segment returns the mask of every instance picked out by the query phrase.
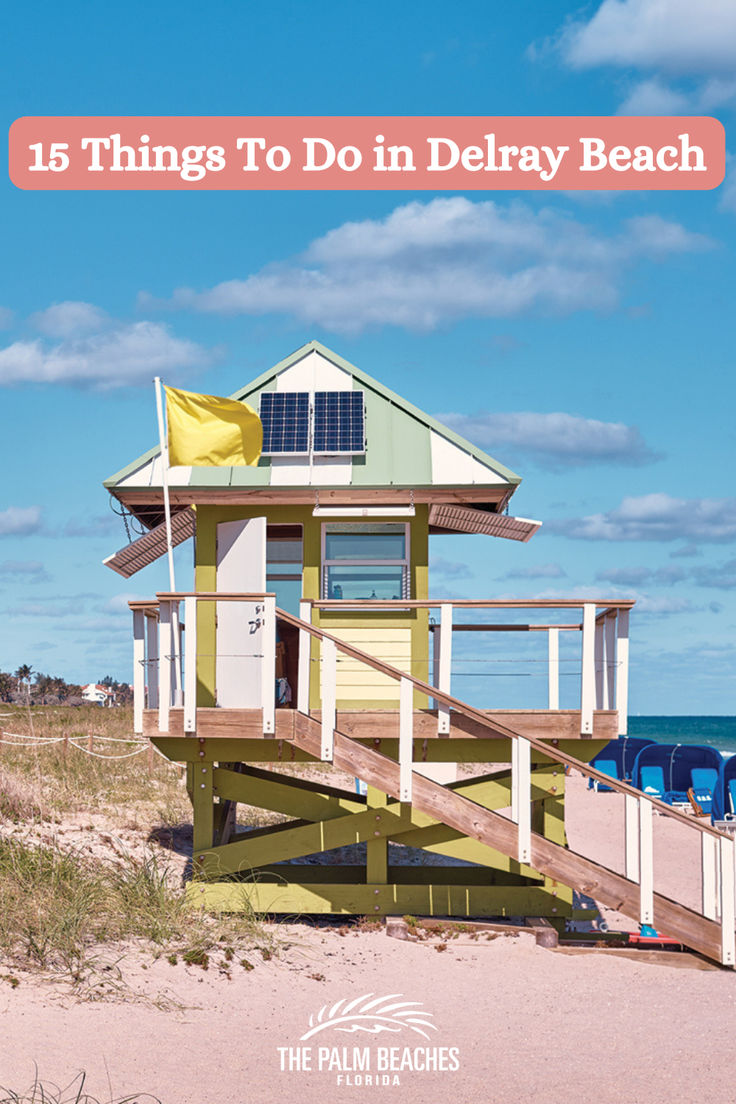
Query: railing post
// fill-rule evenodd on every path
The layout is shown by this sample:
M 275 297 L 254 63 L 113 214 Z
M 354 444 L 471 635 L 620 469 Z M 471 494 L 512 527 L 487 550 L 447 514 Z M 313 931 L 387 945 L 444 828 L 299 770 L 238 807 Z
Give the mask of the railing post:
M 715 920 L 717 916 L 718 906 L 717 879 L 717 852 L 718 842 L 717 838 L 707 832 L 701 832 L 701 871 L 702 893 L 702 913 L 707 919 Z
M 605 674 L 603 686 L 603 709 L 610 710 L 614 708 L 615 694 L 616 652 L 616 612 L 608 611 L 604 623 L 604 644 Z
M 158 708 L 159 700 L 159 662 L 158 639 L 158 619 L 152 616 L 146 616 L 147 653 L 146 658 L 147 708 L 152 709 Z
M 312 637 L 305 629 L 299 629 L 299 636 L 297 703 L 297 710 L 308 715 L 310 702 L 311 646 Z M 299 616 L 302 621 L 311 622 L 311 615 L 312 607 L 310 601 L 301 601 L 299 607 Z
M 133 658 L 134 668 L 133 672 L 134 708 L 134 732 L 141 735 L 143 731 L 143 714 L 145 698 L 146 669 L 145 664 L 145 615 L 143 609 L 135 609 L 133 613 Z
M 412 769 L 413 747 L 413 684 L 406 678 L 402 678 L 400 682 L 399 739 L 399 760 L 400 770 L 399 801 L 404 802 L 412 802 Z
M 639 857 L 640 879 L 640 923 L 649 925 L 653 924 L 653 806 L 651 801 L 643 797 L 638 799 L 639 805 L 639 838 L 640 848 Z
M 440 619 L 439 628 L 435 629 L 435 633 L 439 633 L 439 654 L 438 673 L 436 681 L 439 689 L 449 694 L 451 689 L 452 638 L 453 624 L 453 609 L 451 604 L 443 602 L 440 606 Z M 450 710 L 448 706 L 438 703 L 438 735 L 447 735 L 450 731 Z
M 617 664 L 616 687 L 616 702 L 615 707 L 618 712 L 618 735 L 627 735 L 628 707 L 629 638 L 629 611 L 621 608 L 618 612 L 617 623 Z
M 526 738 L 520 736 L 513 740 L 516 753 L 512 760 L 512 818 L 516 820 L 518 828 L 518 862 L 523 863 L 531 863 L 531 745 Z M 514 808 L 516 813 L 515 819 L 513 815 Z
M 559 710 L 559 629 L 551 628 L 548 631 L 548 710 Z
M 321 688 L 321 710 L 322 714 L 321 731 L 321 760 L 326 761 L 332 761 L 334 748 L 334 731 L 336 723 L 336 671 L 337 651 L 334 641 L 322 638 Z
M 736 845 L 735 840 L 721 836 L 718 840 L 719 848 L 721 944 L 721 964 L 728 966 L 736 965 L 735 908 L 735 853 Z
M 605 642 L 604 637 L 605 619 L 595 620 L 595 643 L 594 647 L 595 665 L 595 709 L 599 710 L 603 708 L 605 675 Z
M 193 596 L 187 596 L 184 601 L 184 698 L 183 729 L 185 733 L 196 733 L 197 675 L 197 599 Z
M 582 652 L 581 699 L 581 726 L 580 730 L 582 735 L 593 735 L 593 718 L 595 699 L 595 603 L 585 603 L 583 607 Z
M 176 707 L 181 707 L 183 701 L 181 628 L 180 623 L 180 604 L 177 600 L 170 605 L 170 616 L 171 694 L 171 704 Z
M 169 732 L 169 714 L 171 702 L 172 642 L 171 603 L 162 599 L 160 603 L 159 628 L 159 708 L 158 727 L 160 732 Z
M 638 884 L 640 872 L 639 863 L 640 844 L 639 839 L 639 817 L 638 798 L 631 794 L 625 794 L 625 875 L 627 879 Z
M 272 735 L 275 731 L 275 666 L 276 634 L 275 596 L 264 597 L 262 636 L 262 650 L 263 654 L 261 667 L 262 681 L 261 693 L 264 735 Z

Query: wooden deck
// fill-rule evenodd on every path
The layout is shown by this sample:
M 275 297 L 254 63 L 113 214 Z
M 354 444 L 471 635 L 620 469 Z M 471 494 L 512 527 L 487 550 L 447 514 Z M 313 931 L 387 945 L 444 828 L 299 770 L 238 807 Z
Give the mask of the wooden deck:
M 172 708 L 169 713 L 169 730 L 165 733 L 160 731 L 158 710 L 146 709 L 143 714 L 143 734 L 151 739 L 163 736 L 197 738 L 243 738 L 294 741 L 296 734 L 298 711 L 294 709 L 278 709 L 275 714 L 275 734 L 263 737 L 261 710 L 197 708 L 197 734 L 185 734 L 183 724 L 184 712 L 183 708 Z M 523 735 L 545 740 L 609 741 L 617 737 L 618 714 L 614 709 L 594 712 L 593 734 L 582 736 L 580 732 L 580 710 L 537 711 L 490 710 L 483 712 L 488 719 Z M 375 710 L 345 711 L 337 710 L 335 729 L 355 739 L 399 739 L 399 710 L 379 711 Z M 496 736 L 473 718 L 452 714 L 449 734 L 437 735 L 437 710 L 423 710 L 414 712 L 414 741 L 478 738 L 503 740 L 505 736 L 501 732 Z M 312 711 L 311 718 L 321 720 L 321 711 Z

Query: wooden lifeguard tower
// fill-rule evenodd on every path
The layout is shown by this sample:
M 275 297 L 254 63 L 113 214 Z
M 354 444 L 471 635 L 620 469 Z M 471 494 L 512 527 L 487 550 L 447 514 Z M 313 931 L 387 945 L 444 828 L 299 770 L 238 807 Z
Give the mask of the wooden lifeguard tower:
M 611 739 L 626 732 L 629 601 L 453 601 L 431 597 L 427 539 L 433 533 L 469 533 L 526 542 L 540 523 L 509 515 L 508 504 L 521 479 L 501 464 L 319 343 L 310 342 L 233 395 L 259 411 L 264 427 L 264 452 L 257 467 L 171 468 L 169 478 L 175 544 L 194 538 L 194 588 L 130 603 L 134 618 L 135 725 L 170 759 L 185 764 L 194 813 L 193 878 L 187 891 L 194 903 L 275 914 L 402 914 L 490 917 L 535 916 L 562 922 L 573 914 L 573 889 L 596 890 L 598 899 L 646 913 L 641 886 L 567 850 L 564 821 L 565 765 L 586 763 Z M 453 693 L 453 641 L 461 634 L 535 633 L 548 672 L 547 708 L 477 709 Z M 160 451 L 154 448 L 105 482 L 106 489 L 150 531 L 105 561 L 126 578 L 166 552 Z M 560 635 L 578 640 L 576 708 L 559 708 Z M 284 815 L 287 821 L 254 831 L 237 827 L 238 802 Z M 347 863 L 305 860 L 354 843 L 356 859 Z M 365 793 L 336 784 L 331 767 L 365 782 Z M 401 862 L 406 853 L 396 844 L 433 854 L 432 864 Z M 324 765 L 307 780 L 283 767 L 309 762 Z M 483 773 L 467 776 L 462 764 L 490 764 Z

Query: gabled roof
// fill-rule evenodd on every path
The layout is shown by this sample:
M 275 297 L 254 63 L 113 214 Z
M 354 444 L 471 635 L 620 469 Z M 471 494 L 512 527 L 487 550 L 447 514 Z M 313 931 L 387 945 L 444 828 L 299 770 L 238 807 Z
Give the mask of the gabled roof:
M 257 406 L 261 392 L 278 388 L 280 376 L 292 377 L 299 372 L 298 365 L 314 354 L 324 362 L 324 370 L 340 378 L 351 377 L 351 385 L 364 391 L 366 402 L 367 447 L 365 456 L 314 459 L 311 464 L 302 458 L 263 457 L 256 468 L 171 468 L 169 481 L 172 488 L 319 487 L 341 486 L 353 488 L 467 486 L 506 487 L 511 494 L 522 479 L 502 464 L 316 340 L 308 342 L 230 397 Z M 154 447 L 103 483 L 113 494 L 161 487 L 160 448 Z M 285 390 L 306 389 L 298 386 L 285 386 Z

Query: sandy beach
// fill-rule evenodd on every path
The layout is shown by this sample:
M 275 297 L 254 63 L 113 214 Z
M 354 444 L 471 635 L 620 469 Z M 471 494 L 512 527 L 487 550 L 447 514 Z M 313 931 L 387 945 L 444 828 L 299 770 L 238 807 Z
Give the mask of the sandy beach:
M 151 1096 L 167 1104 L 206 1104 L 210 1101 L 313 1104 L 337 1098 L 425 1101 L 448 1091 L 458 1103 L 484 1099 L 499 1104 L 540 1099 L 567 1104 L 629 1100 L 642 1104 L 693 1102 L 705 1083 L 727 1085 L 734 1068 L 731 1037 L 736 987 L 734 972 L 714 967 L 693 956 L 674 954 L 657 963 L 636 955 L 537 948 L 533 935 L 475 939 L 466 933 L 443 944 L 441 936 L 417 944 L 388 938 L 385 931 L 293 924 L 278 927 L 287 947 L 269 961 L 252 955 L 253 969 L 212 960 L 208 970 L 142 955 L 130 947 L 108 952 L 127 990 L 127 1000 L 80 1000 L 61 984 L 17 973 L 20 985 L 0 984 L 0 1085 L 18 1092 L 29 1087 L 37 1067 L 40 1079 L 66 1086 L 82 1069 L 87 1073 L 86 1091 L 100 1100 Z M 434 1031 L 373 1034 L 327 1028 L 305 1041 L 303 1037 L 322 1009 L 370 995 L 413 1002 L 433 1019 Z M 617 795 L 590 794 L 576 776 L 567 787 L 570 843 L 617 866 L 621 858 L 610 830 L 619 815 Z M 697 867 L 660 818 L 655 826 L 655 856 L 667 880 L 685 892 L 696 883 Z M 361 1072 L 351 1068 L 354 1048 L 371 1051 Z M 631 922 L 607 912 L 610 927 L 635 928 Z M 408 1069 L 429 1062 L 458 1068 Z M 308 1063 L 304 1048 L 311 1049 L 311 1069 L 288 1067 Z

